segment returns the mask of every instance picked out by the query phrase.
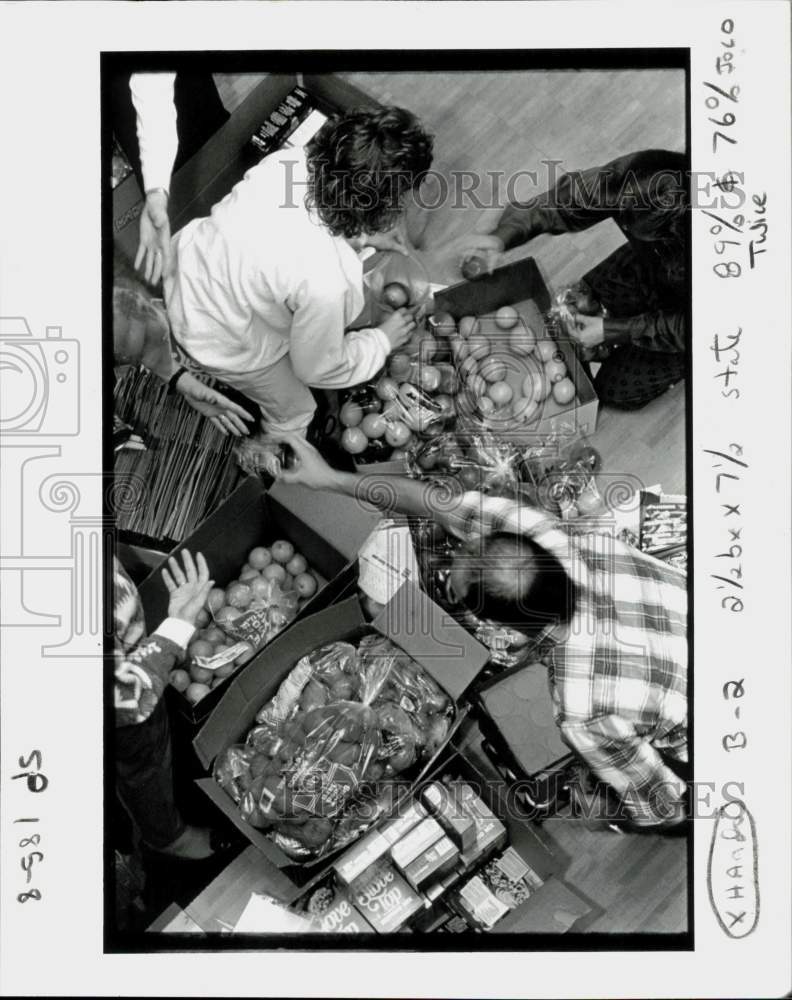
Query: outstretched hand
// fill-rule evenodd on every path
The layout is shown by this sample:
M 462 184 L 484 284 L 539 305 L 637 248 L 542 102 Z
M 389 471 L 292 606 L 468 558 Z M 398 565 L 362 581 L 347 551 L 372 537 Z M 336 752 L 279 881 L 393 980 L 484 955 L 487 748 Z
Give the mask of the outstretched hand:
M 209 570 L 204 556 L 198 552 L 195 562 L 189 550 L 185 549 L 182 552 L 183 569 L 175 557 L 169 559 L 169 569 L 162 569 L 162 577 L 169 594 L 168 615 L 194 625 L 199 612 L 203 607 L 214 582 L 209 576 Z
M 293 461 L 290 467 L 281 469 L 277 478 L 282 482 L 302 485 L 315 490 L 332 490 L 336 486 L 338 473 L 326 461 L 317 449 L 300 434 L 293 432 L 276 435 L 278 440 L 290 446 L 293 454 Z
M 156 286 L 170 265 L 170 226 L 167 207 L 167 195 L 162 189 L 148 192 L 140 218 L 140 231 L 139 244 L 134 264 L 135 269 L 139 271 L 149 283 Z

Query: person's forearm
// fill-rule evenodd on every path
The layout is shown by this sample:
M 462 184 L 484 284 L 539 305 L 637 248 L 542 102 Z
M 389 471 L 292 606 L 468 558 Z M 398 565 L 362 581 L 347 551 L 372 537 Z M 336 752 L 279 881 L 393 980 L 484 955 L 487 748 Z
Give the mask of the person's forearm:
M 655 312 L 643 313 L 629 318 L 618 318 L 606 317 L 603 324 L 604 343 L 609 345 L 632 344 L 645 350 L 664 353 L 685 353 L 687 346 L 687 332 L 684 314 L 659 310 Z
M 425 482 L 406 477 L 371 473 L 351 473 L 333 469 L 332 490 L 375 506 L 387 513 L 417 516 L 433 519 L 443 525 L 448 525 L 457 518 L 456 507 L 463 494 L 450 484 Z
M 178 140 L 176 110 L 174 102 L 175 73 L 143 73 L 131 75 L 130 90 L 137 117 L 137 129 L 141 166 L 145 192 L 161 189 L 167 192 L 170 188 L 172 170 L 178 150 Z

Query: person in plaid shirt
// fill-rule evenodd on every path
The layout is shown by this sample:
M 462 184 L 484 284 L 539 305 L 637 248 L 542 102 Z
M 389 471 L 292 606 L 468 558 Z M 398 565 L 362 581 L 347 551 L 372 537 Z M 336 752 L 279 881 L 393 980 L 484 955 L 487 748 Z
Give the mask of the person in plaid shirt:
M 433 493 L 426 483 L 394 476 L 383 478 L 332 470 L 312 446 L 292 435 L 283 435 L 295 455 L 292 467 L 281 472 L 281 479 L 319 489 L 329 489 L 407 514 L 432 517 L 464 543 L 455 556 L 449 579 L 449 596 L 481 617 L 521 630 L 532 639 L 536 658 L 547 666 L 557 723 L 565 741 L 596 775 L 617 793 L 633 824 L 640 827 L 675 826 L 684 819 L 685 783 L 678 774 L 687 764 L 687 590 L 683 573 L 603 533 L 572 535 L 544 512 L 518 502 L 473 492 L 455 496 Z

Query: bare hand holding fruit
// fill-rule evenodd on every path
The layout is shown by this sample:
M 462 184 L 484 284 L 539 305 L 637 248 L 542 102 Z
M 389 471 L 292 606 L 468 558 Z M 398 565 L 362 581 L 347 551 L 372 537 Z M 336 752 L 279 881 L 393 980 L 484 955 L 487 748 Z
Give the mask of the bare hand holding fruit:
M 332 489 L 335 482 L 336 473 L 328 464 L 316 448 L 300 435 L 293 433 L 285 433 L 279 438 L 291 446 L 294 456 L 294 461 L 291 468 L 281 470 L 278 478 L 283 482 L 300 484 L 313 489 Z
M 198 553 L 195 562 L 190 551 L 184 549 L 182 553 L 183 570 L 174 556 L 169 559 L 170 573 L 167 568 L 162 570 L 162 576 L 170 595 L 168 609 L 169 617 L 177 618 L 194 625 L 199 612 L 205 603 L 214 583 L 209 577 L 209 571 L 206 561 L 201 553 Z
M 410 312 L 404 308 L 399 308 L 384 320 L 379 327 L 385 334 L 391 344 L 391 351 L 396 349 L 407 343 L 416 326 L 415 320 Z

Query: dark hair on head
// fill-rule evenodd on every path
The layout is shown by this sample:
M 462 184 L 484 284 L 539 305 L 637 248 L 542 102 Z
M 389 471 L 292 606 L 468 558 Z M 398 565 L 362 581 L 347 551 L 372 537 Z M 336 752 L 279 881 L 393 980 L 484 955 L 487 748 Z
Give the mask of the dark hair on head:
M 481 555 L 473 557 L 469 570 L 469 586 L 463 602 L 476 616 L 534 635 L 548 625 L 563 624 L 572 619 L 576 605 L 575 586 L 558 559 L 529 538 L 509 533 L 497 533 L 484 540 Z
M 393 227 L 403 209 L 405 196 L 419 185 L 432 164 L 433 137 L 424 130 L 416 117 L 409 111 L 396 107 L 376 109 L 356 109 L 327 121 L 307 146 L 308 182 L 307 205 L 314 209 L 333 235 L 351 238 L 367 233 L 383 232 Z

